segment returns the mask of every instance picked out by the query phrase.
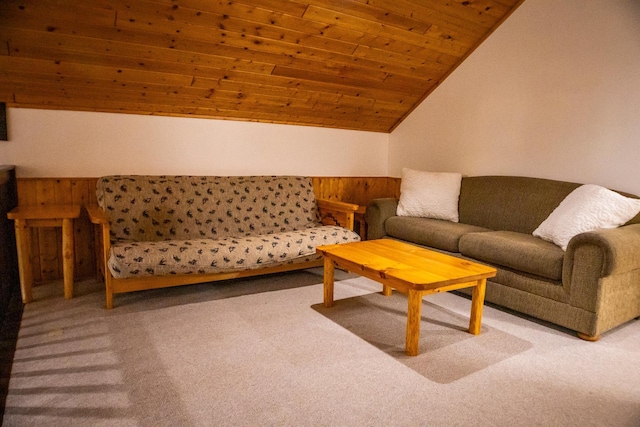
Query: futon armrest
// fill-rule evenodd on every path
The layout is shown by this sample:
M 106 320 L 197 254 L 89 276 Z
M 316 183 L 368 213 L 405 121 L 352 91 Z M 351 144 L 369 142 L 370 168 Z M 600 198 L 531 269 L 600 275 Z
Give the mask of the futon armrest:
M 90 220 L 93 224 L 97 225 L 100 231 L 99 236 L 99 244 L 101 247 L 102 254 L 106 264 L 106 257 L 110 248 L 110 224 L 108 215 L 98 206 L 92 205 L 86 207 Z
M 112 276 L 108 265 L 108 261 L 111 247 L 110 224 L 108 215 L 97 205 L 86 206 L 90 221 L 96 225 L 96 245 L 95 249 L 98 262 L 97 268 L 98 272 L 104 279 L 105 286 L 107 295 L 106 300 L 106 307 L 109 309 L 113 308 Z
M 325 199 L 318 199 L 317 202 L 319 209 L 326 209 L 337 210 L 347 212 L 354 212 L 359 209 L 359 205 L 345 202 L 334 201 Z
M 105 212 L 98 206 L 94 205 L 86 206 L 86 207 L 90 220 L 93 224 L 109 224 L 109 218 Z
M 383 238 L 387 234 L 384 225 L 385 222 L 388 218 L 396 215 L 398 200 L 394 198 L 379 198 L 371 201 L 367 207 L 365 218 L 368 229 L 368 240 Z
M 334 201 L 323 199 L 316 200 L 319 211 L 321 220 L 324 225 L 338 225 L 353 231 L 354 228 L 354 213 L 359 210 L 359 205 L 350 203 Z

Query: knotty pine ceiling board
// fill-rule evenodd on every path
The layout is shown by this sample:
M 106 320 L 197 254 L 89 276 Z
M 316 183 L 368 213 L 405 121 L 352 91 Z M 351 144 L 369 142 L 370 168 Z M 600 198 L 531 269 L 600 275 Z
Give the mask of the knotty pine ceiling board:
M 520 5 L 521 0 L 228 0 L 0 0 L 0 101 L 11 107 L 55 109 L 212 118 L 303 125 L 382 132 L 390 132 L 490 34 Z

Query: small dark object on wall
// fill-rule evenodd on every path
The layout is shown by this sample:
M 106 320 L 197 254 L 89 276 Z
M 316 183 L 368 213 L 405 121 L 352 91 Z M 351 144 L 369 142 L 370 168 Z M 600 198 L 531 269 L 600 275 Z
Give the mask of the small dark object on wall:
M 7 123 L 6 116 L 6 104 L 4 103 L 0 103 L 0 140 L 7 141 L 8 141 Z

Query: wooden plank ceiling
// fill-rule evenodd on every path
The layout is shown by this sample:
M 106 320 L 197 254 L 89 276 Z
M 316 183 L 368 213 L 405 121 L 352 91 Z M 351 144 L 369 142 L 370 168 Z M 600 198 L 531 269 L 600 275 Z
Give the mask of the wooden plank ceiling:
M 18 107 L 202 117 L 305 125 L 384 132 L 390 132 L 520 4 L 522 0 L 109 0 L 0 0 L 0 101 Z

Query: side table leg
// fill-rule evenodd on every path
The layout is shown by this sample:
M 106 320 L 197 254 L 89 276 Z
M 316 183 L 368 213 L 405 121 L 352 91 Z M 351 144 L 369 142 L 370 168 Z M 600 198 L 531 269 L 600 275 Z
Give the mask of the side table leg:
M 32 268 L 30 260 L 30 248 L 31 232 L 25 220 L 16 219 L 14 224 L 19 268 L 20 283 L 22 300 L 24 304 L 30 303 L 33 299 L 32 295 L 33 277 Z
M 409 356 L 414 356 L 418 355 L 419 351 L 420 326 L 421 322 L 422 293 L 419 291 L 411 289 L 408 292 L 408 310 L 406 334 L 406 354 Z
M 64 298 L 69 299 L 73 298 L 74 265 L 74 249 L 73 226 L 73 221 L 70 219 L 63 219 L 62 224 L 62 245 L 63 267 L 64 293 Z
M 486 288 L 486 279 L 479 280 L 477 285 L 472 288 L 472 299 L 470 321 L 469 328 L 469 332 L 474 335 L 480 334 L 483 308 Z
M 333 261 L 329 257 L 325 256 L 324 259 L 324 306 L 328 308 L 333 306 L 334 288 L 334 275 L 335 269 Z

